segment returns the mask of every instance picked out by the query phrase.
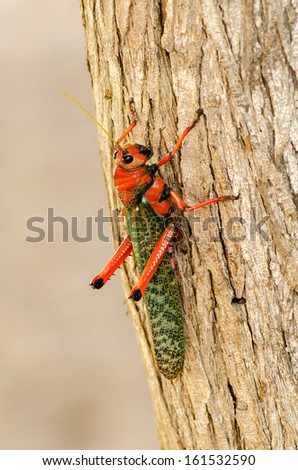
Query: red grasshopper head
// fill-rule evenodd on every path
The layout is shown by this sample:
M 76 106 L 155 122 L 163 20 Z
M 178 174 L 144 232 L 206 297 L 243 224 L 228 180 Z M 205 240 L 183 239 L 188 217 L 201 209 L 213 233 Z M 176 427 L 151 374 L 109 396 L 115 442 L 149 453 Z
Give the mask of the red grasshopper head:
M 148 147 L 138 144 L 126 143 L 123 148 L 119 148 L 115 147 L 114 158 L 115 158 L 116 166 L 124 169 L 129 171 L 144 166 L 151 157 L 152 155 L 152 150 Z

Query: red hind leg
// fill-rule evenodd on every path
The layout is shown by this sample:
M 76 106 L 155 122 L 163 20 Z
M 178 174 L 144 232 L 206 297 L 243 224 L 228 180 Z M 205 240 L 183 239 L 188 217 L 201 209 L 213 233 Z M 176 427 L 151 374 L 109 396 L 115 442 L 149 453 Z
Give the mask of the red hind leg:
M 165 254 L 171 246 L 172 239 L 176 231 L 176 229 L 173 223 L 170 223 L 167 227 L 162 234 L 152 252 L 149 258 L 142 274 L 136 286 L 131 290 L 129 298 L 135 301 L 139 301 L 145 292 L 146 288 L 153 276 L 161 262 Z
M 96 276 L 92 280 L 89 285 L 95 289 L 99 289 L 107 282 L 117 269 L 125 260 L 133 250 L 129 235 L 128 235 L 121 244 L 109 262 L 103 270 Z

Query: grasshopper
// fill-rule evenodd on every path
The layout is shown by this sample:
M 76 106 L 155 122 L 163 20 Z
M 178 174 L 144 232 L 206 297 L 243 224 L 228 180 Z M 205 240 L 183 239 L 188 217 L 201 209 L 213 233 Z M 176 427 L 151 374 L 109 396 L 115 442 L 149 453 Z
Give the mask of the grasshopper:
M 109 137 L 114 144 L 114 157 L 116 168 L 114 177 L 119 196 L 124 206 L 124 213 L 127 222 L 128 234 L 104 269 L 92 279 L 90 284 L 95 290 L 103 287 L 110 278 L 130 254 L 134 254 L 140 275 L 139 281 L 130 292 L 130 299 L 137 301 L 144 297 L 150 323 L 154 348 L 155 359 L 161 373 L 168 379 L 174 379 L 182 369 L 184 361 L 184 330 L 182 301 L 178 284 L 173 272 L 174 264 L 173 251 L 174 241 L 178 241 L 181 236 L 173 209 L 175 205 L 182 212 L 192 211 L 211 204 L 228 200 L 236 200 L 238 196 L 228 195 L 214 198 L 189 207 L 174 191 L 170 189 L 158 173 L 159 168 L 171 161 L 180 148 L 186 136 L 194 127 L 203 113 L 201 109 L 197 110 L 195 118 L 191 125 L 186 128 L 178 140 L 173 150 L 167 154 L 156 163 L 152 164 L 146 164 L 153 154 L 150 147 L 134 143 L 120 144 L 134 128 L 137 122 L 137 117 L 133 100 L 130 101 L 130 108 L 133 118 L 129 126 L 118 139 L 114 140 L 102 126 L 71 96 L 67 95 L 89 115 Z

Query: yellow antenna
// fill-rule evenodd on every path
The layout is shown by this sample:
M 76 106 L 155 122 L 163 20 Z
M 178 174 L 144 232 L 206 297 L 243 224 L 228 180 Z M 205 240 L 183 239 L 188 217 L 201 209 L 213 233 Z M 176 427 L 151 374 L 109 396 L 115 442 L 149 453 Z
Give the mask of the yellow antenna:
M 122 150 L 122 148 L 118 142 L 112 138 L 112 137 L 108 132 L 94 117 L 88 110 L 71 95 L 66 92 L 62 90 L 60 92 L 72 101 L 86 114 L 96 123 L 103 132 L 107 135 L 110 140 L 114 143 L 115 147 L 120 148 L 118 149 Z

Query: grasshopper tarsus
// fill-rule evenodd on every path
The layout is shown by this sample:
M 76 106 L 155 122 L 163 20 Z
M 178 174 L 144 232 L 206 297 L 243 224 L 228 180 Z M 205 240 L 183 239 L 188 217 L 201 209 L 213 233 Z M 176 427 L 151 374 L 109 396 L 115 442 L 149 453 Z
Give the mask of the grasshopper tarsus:
M 101 278 L 96 279 L 94 282 L 92 280 L 89 284 L 89 287 L 90 285 L 93 289 L 97 289 L 98 290 L 103 287 L 104 283 L 103 279 Z
M 136 111 L 135 104 L 133 98 L 130 98 L 129 103 L 129 109 L 132 117 L 132 121 L 136 123 L 138 121 L 138 117 Z
M 138 301 L 142 298 L 142 294 L 140 289 L 136 289 L 129 297 L 129 299 L 130 299 L 137 302 Z

